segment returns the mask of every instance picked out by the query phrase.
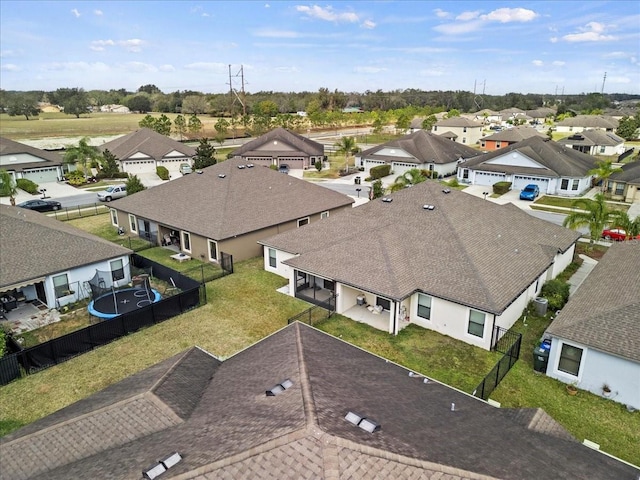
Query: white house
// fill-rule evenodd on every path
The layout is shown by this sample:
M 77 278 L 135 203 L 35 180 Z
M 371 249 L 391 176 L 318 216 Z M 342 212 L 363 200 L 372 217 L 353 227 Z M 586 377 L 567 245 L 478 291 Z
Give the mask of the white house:
M 59 180 L 63 177 L 62 162 L 62 157 L 56 153 L 43 150 L 14 141 L 4 137 L 0 137 L 0 169 L 3 169 L 13 176 L 14 180 L 22 178 L 30 180 L 38 184 L 45 182 L 54 182 Z
M 613 133 L 618 126 L 618 120 L 613 117 L 598 115 L 578 115 L 574 117 L 570 117 L 556 123 L 553 129 L 558 132 L 581 132 L 588 129 L 597 129 Z
M 587 129 L 556 141 L 559 144 L 590 155 L 615 156 L 623 154 L 625 151 L 624 139 L 611 132 L 607 132 L 603 130 Z

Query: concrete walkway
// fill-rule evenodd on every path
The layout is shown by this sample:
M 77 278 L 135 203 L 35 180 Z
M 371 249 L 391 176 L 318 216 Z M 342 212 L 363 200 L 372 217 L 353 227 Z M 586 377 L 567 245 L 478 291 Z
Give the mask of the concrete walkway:
M 581 254 L 579 256 L 583 261 L 582 265 L 579 268 L 571 277 L 569 280 L 570 288 L 570 297 L 574 294 L 577 289 L 583 282 L 596 265 L 599 262 L 585 255 Z

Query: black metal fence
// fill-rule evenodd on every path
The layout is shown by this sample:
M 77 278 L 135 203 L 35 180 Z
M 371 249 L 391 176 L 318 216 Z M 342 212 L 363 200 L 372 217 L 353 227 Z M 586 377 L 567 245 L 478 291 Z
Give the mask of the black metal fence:
M 313 306 L 288 319 L 287 323 L 290 324 L 295 321 L 300 321 L 312 325 L 318 322 L 331 317 L 335 312 L 335 303 L 336 295 L 334 294 L 328 302 L 324 302 Z
M 130 263 L 139 268 L 152 268 L 153 276 L 176 286 L 181 291 L 175 295 L 163 299 L 158 302 L 112 319 L 104 321 L 26 349 L 21 349 L 0 359 L 0 385 L 4 385 L 24 374 L 30 374 L 63 362 L 146 327 L 162 322 L 201 305 L 201 283 L 167 267 L 133 253 Z
M 77 218 L 100 215 L 109 212 L 109 207 L 103 203 L 95 203 L 91 204 L 87 204 L 70 207 L 64 207 L 59 210 L 53 212 L 48 215 L 54 217 L 57 219 L 63 221 L 71 220 Z
M 522 334 L 505 330 L 500 327 L 496 327 L 493 332 L 492 349 L 504 354 L 492 369 L 485 377 L 472 393 L 475 396 L 487 400 L 492 392 L 499 384 L 519 358 L 522 339 Z

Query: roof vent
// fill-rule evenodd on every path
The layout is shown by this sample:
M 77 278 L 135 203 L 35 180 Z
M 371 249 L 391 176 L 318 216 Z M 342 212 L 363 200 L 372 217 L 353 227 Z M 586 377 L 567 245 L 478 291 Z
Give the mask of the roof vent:
M 150 467 L 142 472 L 145 479 L 153 480 L 166 471 L 170 468 L 174 466 L 182 460 L 182 458 L 180 454 L 176 452 L 167 457 L 156 464 Z
M 266 396 L 275 396 L 283 392 L 293 386 L 293 382 L 289 379 L 287 379 L 282 382 L 278 384 L 271 389 L 266 391 Z
M 220 178 L 224 178 L 227 176 L 224 174 L 219 174 L 218 177 Z
M 394 200 L 392 198 L 388 197 L 383 197 L 381 200 L 386 203 L 390 203 Z
M 428 210 L 434 210 L 435 208 L 435 206 L 434 205 L 426 204 L 424 206 L 423 204 L 423 209 Z
M 345 417 L 348 422 L 370 433 L 373 433 L 381 429 L 381 426 L 375 421 L 371 419 L 365 417 L 353 412 L 349 411 Z
M 245 166 L 248 168 L 252 168 L 255 166 L 251 163 L 250 163 Z
M 245 165 L 238 165 L 237 167 L 238 169 L 242 169 L 246 168 Z
M 195 173 L 198 174 L 202 174 L 203 172 L 203 170 L 199 169 L 195 170 Z
M 442 190 L 443 193 L 448 194 L 452 191 L 448 188 L 446 188 Z

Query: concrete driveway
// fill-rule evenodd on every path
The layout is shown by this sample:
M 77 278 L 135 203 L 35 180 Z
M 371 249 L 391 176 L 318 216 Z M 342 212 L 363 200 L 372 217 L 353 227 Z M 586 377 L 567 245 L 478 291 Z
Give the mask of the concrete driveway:
M 464 192 L 481 198 L 485 197 L 484 192 L 490 192 L 486 196 L 486 200 L 503 205 L 503 204 L 512 203 L 518 207 L 525 210 L 531 210 L 530 206 L 531 206 L 533 202 L 519 199 L 520 190 L 513 189 L 497 198 L 491 198 L 492 186 L 487 186 L 471 185 L 462 191 Z

